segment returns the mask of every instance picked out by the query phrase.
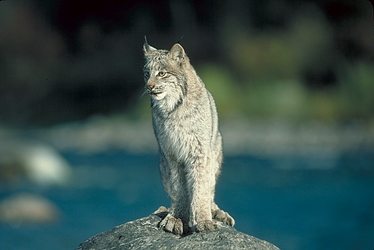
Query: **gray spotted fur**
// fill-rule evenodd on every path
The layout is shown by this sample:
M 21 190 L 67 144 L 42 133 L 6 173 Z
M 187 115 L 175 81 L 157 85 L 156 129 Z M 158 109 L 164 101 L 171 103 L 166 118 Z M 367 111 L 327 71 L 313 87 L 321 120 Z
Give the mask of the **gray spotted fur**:
M 160 222 L 160 227 L 165 230 L 179 235 L 185 233 L 197 231 L 207 231 L 217 229 L 218 225 L 211 219 L 215 219 L 231 226 L 235 223 L 233 218 L 226 212 L 219 209 L 214 200 L 215 185 L 220 172 L 222 161 L 222 139 L 218 127 L 218 118 L 214 99 L 194 70 L 182 46 L 178 42 L 169 50 L 158 50 L 151 46 L 145 41 L 143 48 L 146 61 L 144 68 L 145 89 L 151 95 L 152 118 L 155 135 L 159 146 L 160 164 L 160 171 L 164 188 L 171 198 L 171 207 L 167 210 L 162 207 L 157 212 L 169 211 L 168 215 Z

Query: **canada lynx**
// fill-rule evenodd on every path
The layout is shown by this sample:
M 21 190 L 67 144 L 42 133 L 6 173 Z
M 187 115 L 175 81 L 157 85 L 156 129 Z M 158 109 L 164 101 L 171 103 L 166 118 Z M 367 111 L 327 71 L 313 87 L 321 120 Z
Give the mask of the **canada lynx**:
M 226 212 L 218 208 L 214 201 L 214 195 L 216 182 L 219 175 L 222 161 L 222 139 L 218 127 L 218 120 L 216 107 L 213 98 L 202 81 L 197 75 L 188 58 L 182 46 L 178 42 L 169 51 L 156 49 L 145 42 L 143 48 L 146 61 L 143 71 L 144 71 L 145 88 L 151 97 L 152 117 L 154 132 L 159 145 L 160 163 L 160 171 L 164 188 L 171 198 L 171 206 L 169 210 L 163 207 L 157 211 L 170 211 L 160 223 L 160 227 L 167 231 L 180 235 L 184 233 L 207 231 L 217 229 L 218 225 L 211 219 L 215 219 L 231 226 L 235 223 L 233 218 Z

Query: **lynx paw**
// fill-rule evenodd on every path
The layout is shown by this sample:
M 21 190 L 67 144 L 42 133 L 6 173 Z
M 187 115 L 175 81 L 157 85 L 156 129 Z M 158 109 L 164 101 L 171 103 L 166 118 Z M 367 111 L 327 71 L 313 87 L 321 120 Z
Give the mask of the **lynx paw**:
M 226 212 L 222 210 L 218 209 L 213 212 L 212 213 L 212 218 L 216 220 L 220 221 L 228 225 L 233 226 L 234 226 L 235 222 L 235 220 Z
M 198 232 L 210 231 L 215 230 L 219 228 L 217 224 L 212 221 L 208 220 L 206 220 L 198 222 L 195 228 L 195 231 Z
M 153 213 L 153 214 L 157 214 L 167 212 L 169 212 L 169 209 L 165 208 L 167 207 L 161 206 L 154 212 Z
M 165 230 L 165 231 L 173 233 L 177 235 L 182 235 L 183 233 L 183 224 L 181 219 L 178 219 L 174 217 L 170 214 L 169 214 L 160 222 L 159 227 Z

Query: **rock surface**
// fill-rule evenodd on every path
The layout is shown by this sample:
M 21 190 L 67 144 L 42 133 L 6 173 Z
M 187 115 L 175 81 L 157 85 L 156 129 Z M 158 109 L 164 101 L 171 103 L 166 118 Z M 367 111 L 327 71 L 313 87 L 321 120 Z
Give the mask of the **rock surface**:
M 99 234 L 88 239 L 84 242 L 80 244 L 76 250 L 112 249 L 130 249 L 134 250 L 145 249 L 202 249 L 206 250 L 213 249 L 242 249 L 273 250 L 279 249 L 271 243 L 261 240 L 249 235 L 242 233 L 231 227 L 220 223 L 220 229 L 213 231 L 200 233 L 196 233 L 181 237 L 159 230 L 157 226 L 163 215 L 153 215 L 123 224 L 105 232 Z

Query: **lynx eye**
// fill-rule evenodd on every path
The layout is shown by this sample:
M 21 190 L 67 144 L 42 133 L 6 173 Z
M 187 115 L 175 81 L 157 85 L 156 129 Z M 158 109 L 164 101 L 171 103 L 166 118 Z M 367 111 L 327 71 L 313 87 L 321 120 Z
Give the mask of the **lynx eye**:
M 145 72 L 144 73 L 144 77 L 148 79 L 150 75 L 151 74 L 147 71 Z
M 165 72 L 161 71 L 156 75 L 159 77 L 164 77 L 168 74 Z

